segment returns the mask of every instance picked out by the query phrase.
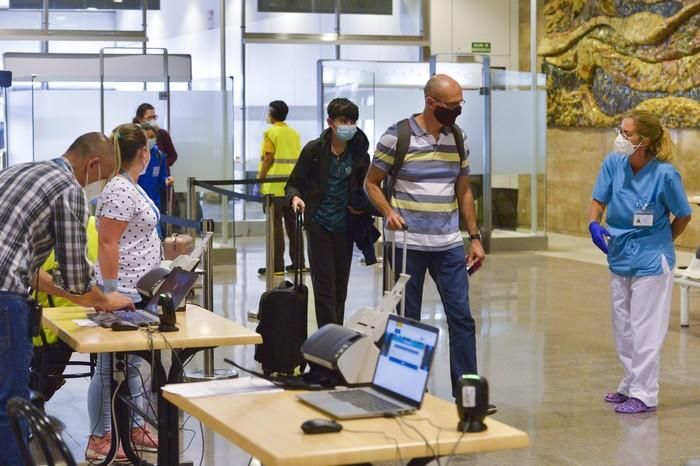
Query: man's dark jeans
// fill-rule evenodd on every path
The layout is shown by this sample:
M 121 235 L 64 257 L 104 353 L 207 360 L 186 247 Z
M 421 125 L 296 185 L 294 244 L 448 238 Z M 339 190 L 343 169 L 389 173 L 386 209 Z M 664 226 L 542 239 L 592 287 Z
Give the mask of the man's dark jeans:
M 345 304 L 352 258 L 353 246 L 351 240 L 345 231 L 337 232 L 332 232 L 310 220 L 307 225 L 308 250 L 315 303 L 317 323 L 319 328 L 328 323 L 343 325 Z
M 29 398 L 29 369 L 33 348 L 29 330 L 30 320 L 30 308 L 25 297 L 16 293 L 0 291 L 0 464 L 7 466 L 22 466 L 18 446 L 14 437 L 7 411 L 7 401 L 14 397 Z
M 420 321 L 424 281 L 427 270 L 436 285 L 444 308 L 449 330 L 450 366 L 453 396 L 456 396 L 459 379 L 465 374 L 477 374 L 477 365 L 475 331 L 475 323 L 470 311 L 468 292 L 468 279 L 463 245 L 444 251 L 421 251 L 408 249 L 406 273 L 411 276 L 406 287 L 406 301 L 405 308 L 406 316 Z M 397 247 L 396 252 L 396 270 L 402 270 L 403 250 Z

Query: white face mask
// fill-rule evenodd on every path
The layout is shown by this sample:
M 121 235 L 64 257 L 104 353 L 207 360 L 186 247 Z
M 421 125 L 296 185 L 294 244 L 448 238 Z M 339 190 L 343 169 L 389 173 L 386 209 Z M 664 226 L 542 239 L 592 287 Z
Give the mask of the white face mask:
M 149 156 L 146 158 L 145 163 L 143 168 L 139 174 L 139 176 L 143 175 L 146 173 L 148 166 L 150 162 L 150 154 L 149 152 Z
M 626 155 L 631 155 L 638 148 L 642 145 L 641 143 L 635 146 L 621 134 L 618 134 L 614 142 L 614 151 Z
M 160 127 L 156 120 L 152 120 L 145 122 L 147 123 L 157 132 L 160 128 Z
M 88 203 L 90 203 L 99 197 L 102 190 L 101 171 L 101 165 L 98 165 L 98 180 L 91 183 L 87 183 L 89 178 L 88 175 L 88 170 L 86 170 L 86 185 L 84 188 L 86 195 Z
M 149 152 L 156 144 L 156 139 L 154 138 L 150 139 L 148 139 L 148 143 L 147 141 Z

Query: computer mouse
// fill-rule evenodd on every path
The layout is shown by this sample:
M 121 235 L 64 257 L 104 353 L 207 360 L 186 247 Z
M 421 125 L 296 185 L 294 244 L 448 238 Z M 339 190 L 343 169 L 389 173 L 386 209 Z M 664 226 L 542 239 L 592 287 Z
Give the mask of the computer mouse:
M 126 321 L 116 321 L 111 324 L 111 330 L 114 331 L 129 331 L 138 330 L 139 326 L 133 323 Z
M 316 434 L 338 432 L 344 429 L 342 425 L 333 420 L 325 419 L 312 419 L 304 422 L 301 426 L 302 429 L 305 434 Z

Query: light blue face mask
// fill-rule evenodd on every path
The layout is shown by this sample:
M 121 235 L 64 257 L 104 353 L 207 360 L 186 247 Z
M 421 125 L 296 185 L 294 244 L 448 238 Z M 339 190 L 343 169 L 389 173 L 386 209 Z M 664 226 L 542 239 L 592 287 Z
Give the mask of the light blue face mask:
M 341 140 L 347 142 L 353 138 L 357 131 L 357 125 L 337 125 L 336 130 L 336 136 Z

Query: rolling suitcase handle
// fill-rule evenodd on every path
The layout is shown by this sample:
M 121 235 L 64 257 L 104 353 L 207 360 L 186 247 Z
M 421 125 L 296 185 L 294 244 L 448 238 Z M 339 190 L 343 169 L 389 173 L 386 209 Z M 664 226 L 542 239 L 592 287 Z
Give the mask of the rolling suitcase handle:
M 397 231 L 394 231 L 394 237 L 392 242 L 391 251 L 392 262 L 390 267 L 387 266 L 387 261 L 383 260 L 384 282 L 386 285 L 385 293 L 392 289 L 395 283 L 394 279 L 395 275 L 396 241 L 396 235 Z M 406 275 L 407 251 L 407 237 L 406 233 L 409 227 L 406 224 L 403 230 L 402 267 L 401 274 Z M 399 314 L 404 317 L 405 311 L 405 289 L 404 291 L 404 296 L 402 296 Z M 386 239 L 387 235 L 386 223 L 382 222 L 383 231 L 382 232 L 382 237 Z M 386 256 L 389 251 L 385 241 L 384 251 Z
M 166 185 L 165 192 L 166 190 L 165 215 L 168 216 L 172 216 L 172 204 L 174 187 L 171 185 Z M 166 231 L 164 232 L 166 237 L 171 236 L 172 232 L 172 224 L 166 223 L 165 225 Z
M 303 242 L 302 238 L 303 232 L 303 212 L 299 210 L 295 212 L 296 216 L 295 233 L 296 253 L 295 264 L 296 262 L 296 267 L 294 271 L 294 287 L 300 287 L 303 283 L 303 271 L 302 266 L 304 254 L 303 250 Z
M 403 236 L 402 259 L 402 267 L 401 274 L 406 275 L 407 249 L 407 232 L 409 226 L 405 225 L 402 231 Z M 394 282 L 394 275 L 393 270 L 395 270 L 396 246 L 396 236 L 397 230 L 394 233 L 394 239 L 392 242 L 392 271 L 391 276 L 392 278 L 391 283 L 393 288 Z M 405 288 L 402 294 L 399 315 L 404 318 L 405 314 Z

